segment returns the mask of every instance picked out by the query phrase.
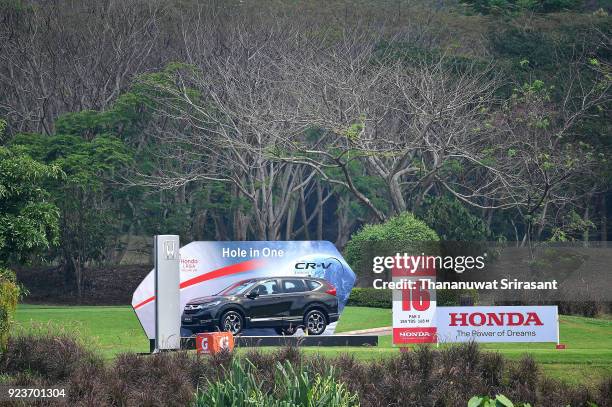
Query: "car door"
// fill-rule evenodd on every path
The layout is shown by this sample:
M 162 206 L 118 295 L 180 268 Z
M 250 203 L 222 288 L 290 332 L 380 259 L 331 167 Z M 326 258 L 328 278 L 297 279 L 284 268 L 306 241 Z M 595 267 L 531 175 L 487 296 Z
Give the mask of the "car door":
M 244 304 L 250 318 L 251 325 L 255 327 L 272 327 L 280 325 L 282 320 L 288 313 L 290 304 L 284 296 L 277 279 L 269 279 L 261 282 L 255 285 L 250 292 L 255 292 L 259 295 L 252 299 L 247 297 Z
M 308 290 L 303 280 L 298 278 L 293 279 L 291 278 L 281 279 L 281 284 L 284 294 L 289 302 L 289 310 L 287 320 L 298 322 L 302 320 L 304 312 L 304 308 L 307 302 Z

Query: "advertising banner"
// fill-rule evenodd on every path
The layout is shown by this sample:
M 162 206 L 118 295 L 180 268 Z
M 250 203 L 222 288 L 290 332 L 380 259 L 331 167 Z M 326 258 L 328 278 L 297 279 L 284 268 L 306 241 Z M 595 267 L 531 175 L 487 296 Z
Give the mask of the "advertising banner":
M 470 341 L 483 342 L 558 342 L 558 313 L 557 306 L 473 306 L 468 307 L 437 307 L 436 319 L 438 342 L 466 342 Z
M 436 343 L 436 335 L 435 314 L 436 308 L 436 295 L 435 290 L 431 290 L 424 286 L 424 280 L 435 282 L 436 276 L 435 268 L 426 266 L 426 262 L 414 261 L 401 262 L 401 257 L 392 270 L 392 280 L 396 287 L 393 291 L 393 301 L 392 305 L 393 319 L 393 343 L 397 345 L 416 343 Z
M 278 335 L 279 321 L 293 320 L 297 326 L 307 316 L 299 314 L 308 311 L 316 301 L 328 301 L 319 307 L 323 315 L 311 314 L 312 324 L 311 329 L 313 333 L 320 327 L 325 329 L 323 334 L 333 334 L 339 315 L 347 301 L 356 279 L 355 275 L 333 244 L 327 241 L 256 241 L 224 242 L 202 241 L 188 244 L 180 249 L 180 311 L 183 315 L 182 336 L 189 336 L 200 331 L 199 323 L 216 324 L 220 316 L 212 311 L 224 306 L 224 300 L 241 297 L 250 309 L 246 312 L 240 311 L 226 322 L 234 327 L 241 323 L 240 329 L 246 335 Z M 155 315 L 154 274 L 152 270 L 133 293 L 132 306 L 149 339 L 155 338 Z M 325 280 L 330 283 L 322 286 L 316 282 L 302 280 L 308 277 Z M 304 293 L 313 291 L 323 299 L 313 298 L 314 294 L 306 299 Z M 291 281 L 280 277 L 293 277 L 296 281 Z M 333 307 L 337 298 L 337 311 Z M 215 330 L 215 326 L 209 326 L 210 330 Z M 246 294 L 254 297 L 245 299 Z M 270 281 L 255 280 L 265 278 Z

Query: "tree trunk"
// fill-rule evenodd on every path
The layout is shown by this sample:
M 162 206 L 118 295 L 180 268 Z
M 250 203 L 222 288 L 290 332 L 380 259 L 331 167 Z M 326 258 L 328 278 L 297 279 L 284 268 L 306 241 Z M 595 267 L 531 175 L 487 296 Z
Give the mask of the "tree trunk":
M 583 233 L 583 240 L 585 243 L 589 241 L 589 231 L 590 211 L 590 204 L 591 200 L 589 194 L 586 201 L 586 205 L 584 214 L 584 218 L 583 218 L 585 226 Z
M 537 232 L 535 237 L 536 241 L 540 241 L 542 233 L 543 233 L 546 222 L 546 219 L 548 207 L 548 203 L 547 201 L 544 205 L 538 226 Z
M 357 221 L 354 218 L 350 216 L 350 212 L 349 208 L 350 204 L 350 199 L 340 196 L 338 198 L 338 207 L 336 212 L 337 230 L 337 234 L 335 242 L 336 247 L 340 250 L 342 250 L 350 238 L 350 234 L 354 226 Z
M 375 206 L 368 197 L 359 191 L 353 182 L 352 178 L 349 172 L 346 164 L 339 161 L 336 162 L 340 167 L 343 173 L 344 178 L 349 189 L 355 197 L 369 209 L 376 217 L 378 221 L 382 223 L 386 221 L 387 217 L 384 213 L 377 208 Z
M 606 194 L 604 193 L 601 197 L 601 241 L 606 241 L 608 240 L 607 219 L 607 209 Z
M 300 190 L 300 205 L 302 222 L 304 227 L 304 232 L 306 240 L 310 240 L 310 235 L 308 225 L 308 218 L 306 210 L 306 202 L 304 194 L 304 190 L 302 187 Z
M 219 241 L 223 241 L 228 240 L 227 235 L 227 231 L 226 229 L 224 220 L 217 214 L 213 214 L 212 216 L 215 226 L 215 239 Z
M 292 240 L 292 236 L 293 230 L 294 220 L 296 209 L 296 203 L 295 199 L 292 199 L 287 211 L 287 214 L 285 226 L 285 240 Z
M 77 258 L 71 257 L 72 266 L 75 274 L 75 278 L 77 291 L 77 296 L 80 303 L 81 297 L 82 299 L 83 285 L 83 274 L 82 265 L 78 257 Z
M 320 182 L 316 182 L 317 194 L 317 208 L 318 212 L 317 221 L 317 240 L 323 240 L 323 218 L 324 214 L 323 205 L 323 191 Z
M 125 244 L 121 247 L 119 253 L 116 257 L 113 262 L 113 264 L 119 265 L 129 250 L 132 238 L 133 232 L 134 226 L 133 228 L 133 223 L 130 223 L 127 233 L 126 238 Z
M 388 182 L 388 186 L 392 204 L 395 215 L 406 211 L 407 207 L 405 200 L 402 193 L 402 190 L 399 184 L 399 176 L 396 174 L 390 178 Z

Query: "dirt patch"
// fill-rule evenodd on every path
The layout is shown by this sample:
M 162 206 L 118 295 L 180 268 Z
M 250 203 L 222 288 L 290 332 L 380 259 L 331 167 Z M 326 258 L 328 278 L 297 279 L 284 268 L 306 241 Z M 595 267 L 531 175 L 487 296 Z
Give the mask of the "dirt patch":
M 34 268 L 26 269 L 17 271 L 17 277 L 19 282 L 28 289 L 29 293 L 25 298 L 23 302 L 33 304 L 98 305 L 127 305 L 131 303 L 132 295 L 135 289 L 153 267 L 149 265 L 127 265 L 106 267 L 87 270 L 82 298 L 78 298 L 74 285 L 70 281 L 66 281 L 64 274 L 60 267 Z

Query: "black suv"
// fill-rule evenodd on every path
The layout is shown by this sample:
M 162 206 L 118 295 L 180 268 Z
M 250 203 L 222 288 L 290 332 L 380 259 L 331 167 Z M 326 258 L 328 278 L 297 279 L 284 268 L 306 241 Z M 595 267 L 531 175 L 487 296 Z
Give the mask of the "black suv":
M 181 319 L 183 328 L 189 330 L 193 333 L 214 330 L 228 331 L 235 335 L 240 333 L 244 328 L 274 328 L 279 335 L 293 335 L 299 326 L 313 335 L 321 335 L 328 324 L 338 320 L 338 301 L 336 297 L 336 288 L 326 280 L 307 277 L 275 277 L 273 278 L 256 278 L 241 281 L 230 286 L 213 296 L 193 299 L 186 304 Z

